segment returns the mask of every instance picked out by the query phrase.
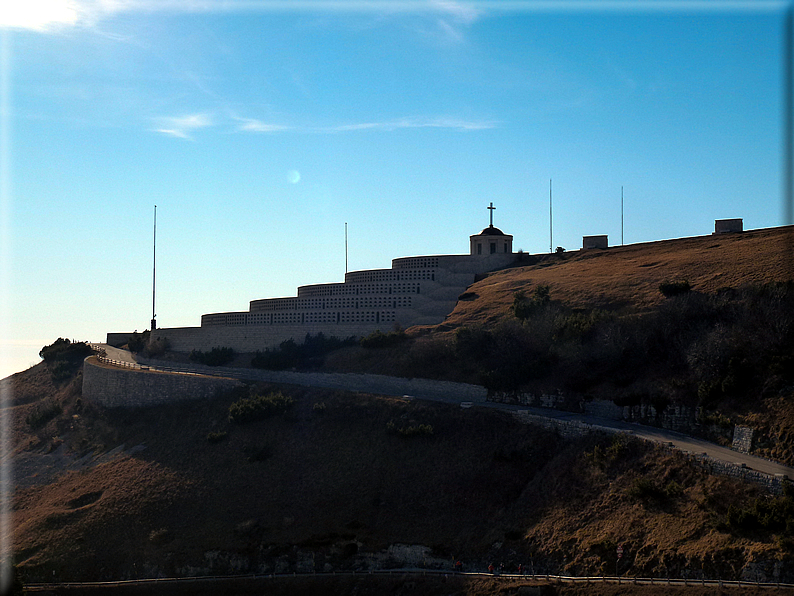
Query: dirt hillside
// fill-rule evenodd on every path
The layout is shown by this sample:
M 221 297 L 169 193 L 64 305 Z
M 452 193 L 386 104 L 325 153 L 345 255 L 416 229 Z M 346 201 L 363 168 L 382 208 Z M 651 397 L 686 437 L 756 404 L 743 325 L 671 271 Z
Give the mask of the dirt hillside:
M 581 250 L 560 255 L 543 255 L 536 264 L 511 268 L 490 274 L 485 279 L 474 284 L 468 291 L 475 295 L 474 299 L 460 301 L 442 328 L 479 324 L 492 324 L 506 315 L 515 291 L 538 285 L 548 285 L 552 296 L 573 308 L 600 308 L 618 311 L 640 312 L 656 306 L 665 300 L 659 289 L 659 283 L 675 280 L 688 280 L 695 292 L 712 293 L 721 288 L 790 280 L 794 275 L 794 226 L 749 231 L 738 234 L 722 234 L 635 244 L 601 249 Z

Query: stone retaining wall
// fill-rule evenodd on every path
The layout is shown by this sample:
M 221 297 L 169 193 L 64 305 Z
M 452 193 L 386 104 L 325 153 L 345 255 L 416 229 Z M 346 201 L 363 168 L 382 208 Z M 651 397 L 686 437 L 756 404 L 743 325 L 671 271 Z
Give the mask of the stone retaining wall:
M 134 370 L 99 365 L 94 357 L 89 357 L 84 362 L 82 392 L 83 398 L 108 407 L 134 407 L 149 406 L 180 401 L 210 398 L 241 383 L 237 379 Z
M 629 406 L 620 406 L 609 400 L 594 399 L 586 400 L 560 392 L 551 394 L 536 395 L 532 393 L 494 392 L 489 397 L 490 401 L 511 404 L 558 409 L 591 415 L 611 420 L 617 420 L 654 426 L 688 434 L 698 427 L 695 408 L 677 405 L 670 405 L 660 412 L 652 404 L 641 404 Z
M 754 435 L 754 429 L 749 427 L 736 425 L 734 428 L 732 448 L 743 453 L 750 453 L 752 447 Z
M 782 494 L 785 485 L 791 481 L 781 474 L 772 475 L 754 470 L 740 464 L 730 463 L 717 460 L 705 455 L 700 455 L 690 454 L 689 457 L 695 464 L 713 474 L 725 475 L 763 486 L 771 492 L 775 494 Z
M 532 414 L 527 411 L 518 410 L 512 413 L 521 423 L 530 424 L 557 431 L 563 438 L 575 438 L 587 435 L 593 432 L 602 432 L 610 434 L 614 434 L 622 432 L 618 429 L 590 424 L 580 421 L 546 417 Z

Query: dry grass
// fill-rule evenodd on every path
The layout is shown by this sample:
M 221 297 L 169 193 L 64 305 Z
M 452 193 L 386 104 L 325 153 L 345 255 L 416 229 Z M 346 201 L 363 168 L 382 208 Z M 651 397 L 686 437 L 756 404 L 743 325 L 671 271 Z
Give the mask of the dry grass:
M 600 250 L 579 251 L 558 256 L 548 255 L 535 265 L 508 269 L 493 273 L 467 290 L 477 295 L 477 300 L 460 301 L 442 326 L 442 330 L 467 325 L 491 325 L 505 316 L 517 290 L 528 289 L 541 284 L 549 286 L 552 298 L 573 307 L 639 312 L 652 308 L 665 300 L 658 288 L 661 282 L 679 279 L 688 280 L 696 292 L 711 293 L 720 288 L 789 280 L 794 277 L 794 227 L 789 226 L 732 234 L 679 239 L 637 244 Z

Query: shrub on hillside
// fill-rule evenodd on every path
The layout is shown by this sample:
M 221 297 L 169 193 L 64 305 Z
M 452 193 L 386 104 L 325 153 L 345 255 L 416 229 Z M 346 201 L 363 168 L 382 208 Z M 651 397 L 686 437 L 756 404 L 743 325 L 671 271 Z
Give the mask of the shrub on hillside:
M 229 421 L 239 424 L 242 424 L 251 422 L 287 412 L 294 404 L 294 399 L 290 396 L 286 396 L 279 392 L 272 392 L 265 395 L 254 395 L 240 399 L 232 404 L 229 409 Z
M 220 431 L 216 432 L 209 432 L 206 437 L 207 442 L 211 444 L 215 444 L 220 442 L 226 439 L 229 434 L 225 431 Z
M 360 343 L 362 347 L 371 349 L 388 347 L 400 344 L 408 339 L 408 338 L 404 331 L 400 329 L 388 333 L 384 333 L 379 330 L 377 330 L 367 336 L 361 338 Z
M 662 501 L 666 496 L 664 490 L 660 487 L 651 479 L 643 477 L 634 480 L 632 484 L 626 492 L 629 497 L 644 501 Z
M 222 366 L 232 361 L 235 355 L 235 351 L 231 348 L 227 347 L 214 347 L 208 352 L 203 352 L 199 350 L 192 350 L 189 355 L 189 359 L 192 361 L 209 366 Z
M 789 484 L 785 487 L 783 495 L 775 497 L 759 497 L 755 499 L 746 507 L 731 506 L 728 510 L 725 522 L 727 529 L 733 533 L 753 532 L 763 530 L 775 533 L 780 533 L 789 536 L 794 535 L 794 488 Z
M 691 286 L 689 282 L 685 280 L 675 280 L 673 281 L 667 281 L 659 284 L 659 291 L 666 297 L 670 297 L 686 293 L 691 290 Z
M 565 340 L 575 341 L 579 342 L 590 338 L 599 325 L 611 320 L 613 321 L 617 318 L 605 311 L 598 309 L 588 310 L 590 311 L 580 310 L 565 314 L 561 314 L 555 318 L 554 323 L 555 328 L 554 333 L 554 341 Z
M 51 365 L 50 372 L 52 379 L 56 382 L 63 381 L 72 377 L 76 371 L 76 367 L 75 363 L 65 360 L 57 360 Z
M 586 451 L 584 454 L 585 460 L 594 466 L 602 470 L 607 469 L 631 451 L 627 437 L 619 433 L 612 436 L 608 447 L 603 443 L 596 444 L 592 451 Z
M 139 334 L 136 330 L 129 338 L 127 345 L 128 348 L 131 352 L 138 353 L 144 350 L 148 342 L 151 333 L 147 330 Z
M 428 436 L 433 435 L 433 426 L 429 424 L 410 424 L 403 426 L 398 426 L 392 419 L 387 423 L 386 428 L 387 432 L 400 435 L 404 437 L 419 436 L 423 435 Z
M 26 423 L 33 429 L 37 429 L 43 427 L 51 420 L 61 414 L 63 410 L 60 404 L 51 399 L 45 402 L 37 405 L 26 417 Z
M 524 321 L 550 303 L 550 289 L 548 285 L 537 285 L 531 297 L 527 297 L 523 291 L 515 291 L 513 303 L 510 308 L 513 313 L 519 320 Z
M 276 348 L 257 351 L 251 362 L 251 367 L 272 370 L 282 370 L 294 368 L 301 369 L 306 369 L 322 364 L 323 357 L 331 351 L 355 344 L 355 337 L 349 337 L 345 339 L 334 337 L 327 337 L 321 332 L 313 336 L 307 333 L 302 344 L 299 344 L 292 339 L 285 340 Z
M 170 346 L 170 341 L 166 338 L 161 338 L 159 337 L 148 342 L 144 349 L 145 356 L 152 358 L 163 356 Z
M 492 336 L 490 332 L 482 327 L 478 326 L 476 327 L 461 327 L 456 330 L 454 334 L 454 349 L 457 356 L 469 359 L 480 359 L 487 355 L 491 347 Z
M 93 353 L 91 347 L 84 342 L 71 342 L 69 339 L 59 338 L 52 344 L 43 347 L 39 353 L 40 357 L 46 362 L 51 363 L 57 361 L 72 361 L 81 360 Z

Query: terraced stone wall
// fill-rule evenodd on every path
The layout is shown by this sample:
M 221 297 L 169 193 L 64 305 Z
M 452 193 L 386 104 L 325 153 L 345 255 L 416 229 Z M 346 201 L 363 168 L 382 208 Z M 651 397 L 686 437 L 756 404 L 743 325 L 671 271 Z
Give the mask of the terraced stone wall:
M 88 357 L 84 364 L 82 394 L 84 399 L 89 400 L 107 407 L 137 407 L 157 405 L 179 401 L 211 398 L 240 384 L 237 379 L 182 374 L 145 371 L 112 367 L 99 364 L 94 357 Z

